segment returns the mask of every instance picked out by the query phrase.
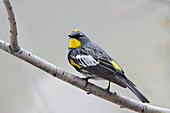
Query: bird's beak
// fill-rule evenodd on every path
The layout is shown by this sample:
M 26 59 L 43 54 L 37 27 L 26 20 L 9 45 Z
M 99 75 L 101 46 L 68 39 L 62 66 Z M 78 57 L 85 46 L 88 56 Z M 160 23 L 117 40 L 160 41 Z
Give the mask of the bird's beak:
M 67 35 L 71 38 L 73 36 L 71 35 Z

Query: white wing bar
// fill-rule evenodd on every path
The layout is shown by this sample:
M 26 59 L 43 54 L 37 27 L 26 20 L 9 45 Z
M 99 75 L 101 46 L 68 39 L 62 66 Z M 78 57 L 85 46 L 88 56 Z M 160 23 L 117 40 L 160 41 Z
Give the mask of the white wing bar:
M 87 67 L 92 66 L 97 66 L 95 65 L 99 64 L 99 62 L 95 60 L 92 56 L 88 55 L 77 55 L 76 58 L 77 59 L 79 60 L 83 67 L 85 67 L 89 66 Z

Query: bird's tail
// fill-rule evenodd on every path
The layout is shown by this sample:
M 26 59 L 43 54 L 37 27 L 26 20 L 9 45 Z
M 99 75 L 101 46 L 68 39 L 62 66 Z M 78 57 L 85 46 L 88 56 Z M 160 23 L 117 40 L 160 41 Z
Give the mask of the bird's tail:
M 144 103 L 147 102 L 145 103 L 150 103 L 148 99 L 140 92 L 135 88 L 135 84 L 134 86 L 131 81 L 127 79 L 123 79 L 124 82 L 131 91 Z

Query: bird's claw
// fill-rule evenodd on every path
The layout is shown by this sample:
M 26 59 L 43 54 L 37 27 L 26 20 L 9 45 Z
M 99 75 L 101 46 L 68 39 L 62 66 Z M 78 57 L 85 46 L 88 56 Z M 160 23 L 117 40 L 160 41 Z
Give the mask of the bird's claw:
M 88 95 L 91 94 L 92 91 L 89 89 L 87 92 Z

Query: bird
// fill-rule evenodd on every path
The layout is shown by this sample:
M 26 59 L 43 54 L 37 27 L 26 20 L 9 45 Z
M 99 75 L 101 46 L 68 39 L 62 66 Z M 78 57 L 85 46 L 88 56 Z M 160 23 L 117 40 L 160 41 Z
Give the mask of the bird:
M 79 72 L 87 78 L 84 79 L 88 82 L 89 79 L 99 80 L 101 79 L 110 81 L 109 82 L 107 89 L 108 93 L 110 90 L 110 82 L 114 83 L 124 88 L 128 88 L 144 103 L 150 103 L 148 99 L 138 90 L 137 91 L 136 85 L 132 82 L 125 76 L 125 72 L 123 70 L 116 61 L 111 58 L 102 48 L 92 42 L 84 33 L 79 30 L 75 29 L 77 30 L 74 30 L 68 35 L 69 37 L 68 52 L 69 50 L 68 55 L 67 57 L 70 64 Z

